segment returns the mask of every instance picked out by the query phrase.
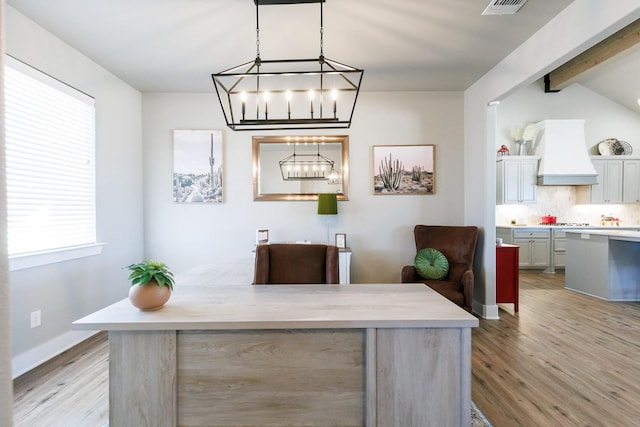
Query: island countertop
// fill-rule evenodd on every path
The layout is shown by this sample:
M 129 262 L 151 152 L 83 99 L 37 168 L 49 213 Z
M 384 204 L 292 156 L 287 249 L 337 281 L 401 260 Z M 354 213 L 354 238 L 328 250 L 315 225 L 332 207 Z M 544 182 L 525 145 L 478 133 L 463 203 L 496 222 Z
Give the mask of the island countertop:
M 636 242 L 640 242 L 640 232 L 636 231 L 628 230 L 611 229 L 605 230 L 601 230 L 585 229 L 580 228 L 576 229 L 565 230 L 566 233 L 571 233 L 585 235 L 593 235 L 606 236 L 611 239 L 616 240 Z
M 306 285 L 260 285 L 182 286 L 177 284 L 167 304 L 161 310 L 146 312 L 138 311 L 127 298 L 72 323 L 72 329 L 121 331 L 132 330 L 204 330 L 277 329 L 301 328 L 306 329 L 341 328 L 447 328 L 478 327 L 478 319 L 423 284 Z
M 565 277 L 565 288 L 611 301 L 640 301 L 640 287 L 638 283 L 640 271 L 640 232 L 627 230 L 600 230 L 579 229 L 566 231 L 566 249 L 567 257 Z

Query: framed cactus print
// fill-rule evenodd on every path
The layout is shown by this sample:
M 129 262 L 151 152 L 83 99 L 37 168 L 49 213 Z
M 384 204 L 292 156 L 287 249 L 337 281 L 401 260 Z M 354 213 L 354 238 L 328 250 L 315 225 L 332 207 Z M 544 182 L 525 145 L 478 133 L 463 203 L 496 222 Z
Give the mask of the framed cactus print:
M 214 204 L 223 202 L 223 167 L 222 132 L 218 130 L 173 130 L 173 136 L 174 140 L 173 201 L 179 203 Z
M 373 195 L 430 195 L 435 194 L 435 144 L 423 144 L 421 145 L 379 145 L 373 146 Z

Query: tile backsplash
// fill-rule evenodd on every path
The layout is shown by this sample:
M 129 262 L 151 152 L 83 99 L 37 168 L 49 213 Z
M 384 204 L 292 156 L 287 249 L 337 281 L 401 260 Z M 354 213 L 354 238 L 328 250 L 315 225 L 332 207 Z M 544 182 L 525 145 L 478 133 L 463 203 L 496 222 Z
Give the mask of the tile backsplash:
M 552 215 L 557 217 L 557 222 L 567 223 L 572 222 L 588 223 L 592 225 L 600 225 L 600 215 L 618 217 L 623 225 L 640 225 L 640 204 L 635 204 L 597 205 L 576 203 L 576 186 L 537 186 L 537 204 L 496 205 L 496 225 L 508 225 L 513 220 L 520 224 L 535 225 L 540 223 L 540 217 L 544 215 Z

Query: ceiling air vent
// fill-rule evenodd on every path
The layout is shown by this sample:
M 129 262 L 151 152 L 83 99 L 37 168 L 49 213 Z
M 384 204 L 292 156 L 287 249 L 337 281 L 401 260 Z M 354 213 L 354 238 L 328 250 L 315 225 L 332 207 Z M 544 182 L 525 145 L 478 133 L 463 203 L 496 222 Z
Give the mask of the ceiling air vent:
M 482 13 L 482 15 L 503 15 L 514 14 L 525 4 L 527 0 L 492 0 Z

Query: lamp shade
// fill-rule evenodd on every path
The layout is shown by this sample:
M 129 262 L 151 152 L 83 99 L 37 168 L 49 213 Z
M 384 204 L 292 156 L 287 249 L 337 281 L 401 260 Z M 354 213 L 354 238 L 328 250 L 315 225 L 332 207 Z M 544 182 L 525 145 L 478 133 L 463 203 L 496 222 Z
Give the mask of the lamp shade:
M 334 215 L 338 213 L 337 202 L 337 195 L 334 193 L 322 193 L 318 195 L 318 202 L 317 215 Z

